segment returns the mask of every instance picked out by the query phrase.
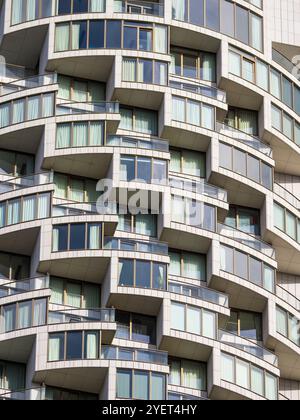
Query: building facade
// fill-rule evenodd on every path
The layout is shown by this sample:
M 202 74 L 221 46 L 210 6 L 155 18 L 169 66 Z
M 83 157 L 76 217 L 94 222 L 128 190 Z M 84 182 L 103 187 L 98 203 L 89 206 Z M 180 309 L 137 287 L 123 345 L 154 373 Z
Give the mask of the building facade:
M 189 400 L 300 400 L 300 67 L 300 0 L 163 0 L 155 2 L 120 0 L 1 0 L 1 21 L 0 147 L 0 399 Z M 101 179 L 111 186 L 105 206 L 101 205 L 103 195 Z

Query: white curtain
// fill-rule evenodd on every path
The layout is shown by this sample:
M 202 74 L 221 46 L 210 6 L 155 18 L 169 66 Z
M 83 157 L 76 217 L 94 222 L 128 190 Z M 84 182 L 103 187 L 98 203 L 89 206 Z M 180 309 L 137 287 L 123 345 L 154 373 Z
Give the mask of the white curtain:
M 48 360 L 51 361 L 58 361 L 60 358 L 60 348 L 62 344 L 62 337 L 53 335 L 52 337 L 50 334 L 49 339 L 49 349 Z
M 86 337 L 85 335 L 86 343 L 86 353 L 85 355 L 87 359 L 97 359 L 97 354 L 98 340 L 98 336 L 97 332 L 86 332 Z
M 167 85 L 168 67 L 165 63 L 155 61 L 155 83 L 163 86 Z
M 20 219 L 20 199 L 15 199 L 17 200 L 13 200 L 9 201 L 8 206 L 8 219 L 7 224 L 10 225 L 14 224 L 19 223 Z
M 56 147 L 59 149 L 63 148 L 67 148 L 71 146 L 71 125 L 69 124 L 58 124 L 57 127 L 56 143 Z
M 100 290 L 98 286 L 91 285 L 85 284 L 84 287 L 84 297 L 83 306 L 86 308 L 90 308 L 94 309 L 100 307 Z
M 124 108 L 122 108 L 120 109 L 121 119 L 120 124 L 120 128 L 126 130 L 132 130 L 133 128 L 133 115 L 132 110 Z
M 74 80 L 73 85 L 73 100 L 79 102 L 86 102 L 87 100 L 88 87 L 87 82 L 83 82 Z
M 169 274 L 176 276 L 180 276 L 181 274 L 181 254 L 179 253 L 170 252 L 169 254 L 170 258 Z
M 84 122 L 82 123 L 75 123 L 73 126 L 73 147 L 80 147 L 87 146 L 88 135 L 87 131 L 88 127 L 86 122 L 85 124 Z
M 22 10 L 23 6 L 23 1 L 25 0 L 13 0 L 12 7 L 12 21 L 11 19 L 12 25 L 14 25 L 22 22 L 23 18 Z
M 4 227 L 6 222 L 6 203 L 1 203 L 0 206 L 0 227 Z
M 241 58 L 240 54 L 237 53 L 232 51 L 229 51 L 229 72 L 240 77 L 241 75 Z
M 185 211 L 185 201 L 183 197 L 177 196 L 172 196 L 172 220 L 173 222 L 184 223 L 185 221 L 186 212 Z
M 192 101 L 188 99 L 187 102 L 187 111 L 186 116 L 187 120 L 186 122 L 193 125 L 200 126 L 200 103 L 195 101 Z
M 263 89 L 267 91 L 269 90 L 269 66 L 261 61 L 260 60 L 256 60 L 256 84 Z
M 221 365 L 221 379 L 226 381 L 227 382 L 234 383 L 235 381 L 235 361 L 234 357 L 222 353 L 221 358 L 222 358 Z
M 201 123 L 202 127 L 212 130 L 214 129 L 215 123 L 215 111 L 214 107 L 207 105 L 206 105 L 202 103 L 201 108 Z
M 194 334 L 200 335 L 201 333 L 201 309 L 194 307 L 187 306 L 187 312 L 186 331 L 191 333 Z
M 34 20 L 37 16 L 38 18 L 38 4 L 40 3 L 35 1 L 37 0 L 27 0 L 26 15 L 26 19 L 27 21 Z
M 184 259 L 183 276 L 189 278 L 191 278 L 199 280 L 205 280 L 205 278 L 203 278 L 203 271 L 205 271 L 204 267 L 203 269 L 204 262 L 202 257 L 195 254 L 192 254 L 184 253 Z
M 88 226 L 89 232 L 89 241 L 88 248 L 92 250 L 96 250 L 101 249 L 101 225 L 94 225 L 92 224 Z
M 85 194 L 84 181 L 80 179 L 72 178 L 70 182 L 70 199 L 73 201 L 79 202 L 81 203 L 85 201 Z
M 58 92 L 58 97 L 62 99 L 70 100 L 71 84 L 71 78 L 64 76 L 59 75 L 58 78 L 59 89 Z
M 8 103 L 0 106 L 0 127 L 2 128 L 8 126 L 10 123 L 10 104 Z
M 47 300 L 48 299 L 40 299 L 34 301 L 34 319 L 33 326 L 36 326 L 45 325 L 46 321 Z
M 154 32 L 154 52 L 161 53 L 167 53 L 167 29 L 165 26 L 159 25 L 155 25 Z
M 32 301 L 28 301 L 30 302 L 23 302 L 19 304 L 18 321 L 18 328 L 22 329 L 29 328 L 31 325 L 31 319 L 32 305 Z
M 40 101 L 40 96 L 32 96 L 28 98 L 28 104 L 27 119 L 29 120 L 33 120 L 38 118 L 39 117 Z
M 64 51 L 69 50 L 69 25 L 68 23 L 64 23 L 62 24 L 57 24 L 56 26 L 55 39 L 55 51 L 59 52 L 60 51 Z
M 68 177 L 65 175 L 59 174 L 55 174 L 54 178 L 55 190 L 54 194 L 56 198 L 60 198 L 67 199 L 68 197 Z
M 172 116 L 173 120 L 183 122 L 185 122 L 185 100 L 181 98 L 173 96 L 172 99 Z
M 22 220 L 23 222 L 30 221 L 34 220 L 35 216 L 35 208 L 36 196 L 34 195 L 35 196 L 30 196 L 24 197 L 23 204 L 23 210 Z
M 59 243 L 59 229 L 58 229 L 54 227 L 53 230 L 53 252 L 57 252 L 58 251 Z
M 105 12 L 105 6 L 106 0 L 90 0 L 90 12 Z
M 279 99 L 281 98 L 281 76 L 279 72 L 272 68 L 270 74 L 270 91 L 272 95 Z
M 242 387 L 242 388 L 249 389 L 249 363 L 238 359 L 236 361 L 236 384 Z
M 287 316 L 288 318 L 287 312 L 282 309 L 278 307 L 276 309 L 276 328 L 278 333 L 286 337 L 288 336 L 288 325 Z
M 173 4 L 172 11 L 173 9 L 173 18 L 177 20 L 184 21 L 185 19 L 185 0 L 172 0 Z
M 20 99 L 13 102 L 13 124 L 19 123 L 24 121 L 24 117 L 25 117 L 24 113 L 25 109 L 24 103 L 24 99 Z
M 138 132 L 143 132 L 141 133 L 156 135 L 157 131 L 157 116 L 155 112 L 153 112 L 145 110 L 136 110 L 136 114 L 135 115 L 136 119 L 136 123 L 135 130 Z
M 41 219 L 49 217 L 50 207 L 50 195 L 49 193 L 45 193 L 43 194 L 39 194 L 38 199 L 38 219 Z
M 4 329 L 4 332 L 13 331 L 16 327 L 15 322 L 16 324 L 16 305 L 14 304 L 12 305 L 7 305 L 3 307 L 3 316 L 4 324 L 2 329 L 1 327 L 2 332 Z
M 252 37 L 251 42 L 252 47 L 260 51 L 263 49 L 262 32 L 263 34 L 262 23 L 262 18 L 256 15 L 257 14 L 250 13 L 251 36 Z
M 125 58 L 124 58 L 123 61 L 123 80 L 125 81 L 132 82 L 137 81 L 136 72 L 137 59 Z
M 203 310 L 202 313 L 202 321 L 203 327 L 202 336 L 214 339 L 216 338 L 216 318 L 214 313 L 209 311 Z
M 201 390 L 202 388 L 201 378 L 200 371 L 200 367 L 198 363 L 189 361 L 184 361 L 183 364 L 183 386 L 189 388 Z
M 202 58 L 201 68 L 202 74 L 202 79 L 208 81 L 214 82 L 215 80 L 216 69 L 215 56 L 212 54 L 204 54 Z
M 53 303 L 62 305 L 64 302 L 64 282 L 62 279 L 56 278 L 51 278 L 50 280 L 51 298 L 51 302 Z
M 79 49 L 80 43 L 80 29 L 81 25 L 80 22 L 73 22 L 72 25 L 72 49 L 75 50 Z
M 151 236 L 155 236 L 156 232 L 156 219 L 154 215 L 148 214 L 140 214 L 136 215 L 136 233 L 139 234 Z
M 171 150 L 170 153 L 171 153 L 170 170 L 174 172 L 181 173 L 181 154 L 180 152 L 175 150 Z
M 99 146 L 103 145 L 103 139 L 104 135 L 103 133 L 104 129 L 103 124 L 102 122 L 91 122 L 90 125 L 90 130 L 89 145 L 92 146 Z
M 149 372 L 136 371 L 135 370 L 134 375 L 133 386 L 134 384 L 133 391 L 133 398 L 135 399 L 144 400 L 148 400 L 149 398 Z
M 54 100 L 54 97 L 52 93 L 50 94 L 44 94 L 43 97 L 43 115 L 44 117 L 48 117 L 53 116 L 54 103 L 53 98 Z
M 170 373 L 169 380 L 171 385 L 174 385 L 181 386 L 181 365 L 180 361 L 176 360 L 171 360 L 170 363 Z
M 185 331 L 185 306 L 186 305 L 173 302 L 171 304 L 171 328 L 176 330 Z
M 257 394 L 263 396 L 264 394 L 264 374 L 263 370 L 257 367 L 253 366 L 251 366 L 251 390 Z
M 68 281 L 66 290 L 67 294 L 67 305 L 77 308 L 80 308 L 81 306 L 81 286 L 80 284 L 72 283 L 69 282 Z

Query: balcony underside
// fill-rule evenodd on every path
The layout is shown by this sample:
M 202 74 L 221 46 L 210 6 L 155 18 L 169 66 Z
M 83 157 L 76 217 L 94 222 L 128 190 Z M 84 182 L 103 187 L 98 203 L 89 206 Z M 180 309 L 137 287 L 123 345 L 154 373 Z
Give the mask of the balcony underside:
M 25 29 L 17 30 L 13 32 L 6 34 L 2 37 L 0 51 L 1 55 L 5 57 L 7 63 L 24 66 L 34 70 L 38 64 L 43 45 L 48 31 L 48 24 L 34 26 L 31 22 L 29 26 Z
M 39 235 L 40 230 L 39 226 L 27 228 L 24 227 L 22 230 L 22 223 L 18 225 L 18 230 L 13 231 L 5 234 L 1 234 L 1 229 L 0 232 L 0 249 L 5 252 L 10 252 L 15 254 L 19 254 L 31 256 L 32 254 Z
M 129 312 L 138 313 L 145 315 L 154 316 L 158 316 L 159 314 L 162 303 L 162 298 L 151 296 L 152 291 L 148 290 L 137 289 L 133 289 L 135 293 L 130 294 L 130 292 L 123 291 L 121 287 L 118 288 L 118 293 L 111 293 L 107 302 L 106 307 L 115 307 L 120 310 Z M 146 294 L 148 291 L 148 297 Z
M 244 397 L 244 396 L 230 390 L 217 386 L 214 385 L 209 397 L 211 400 L 215 400 L 224 401 L 224 400 L 235 401 L 249 400 L 248 398 Z
M 227 97 L 227 102 L 232 106 L 240 108 L 244 108 L 259 111 L 261 107 L 263 100 L 263 96 L 253 91 L 247 87 L 243 86 L 243 79 L 240 79 L 240 84 L 228 79 L 222 78 L 220 83 L 219 88 L 226 91 Z
M 199 235 L 195 234 L 191 232 L 185 232 L 182 230 L 177 230 L 173 228 L 164 228 L 160 236 L 160 240 L 168 243 L 169 247 L 175 249 L 179 248 L 186 251 L 195 252 L 206 254 L 211 246 L 211 239 L 210 237 L 211 233 L 207 231 L 199 230 Z
M 194 26 L 195 30 L 192 30 L 176 26 L 176 21 L 173 21 L 173 25 L 171 26 L 170 41 L 171 45 L 198 50 L 202 50 L 206 51 L 217 52 L 220 47 L 221 40 L 216 37 L 216 38 L 200 32 L 203 30 L 206 31 L 202 27 Z M 178 22 L 178 26 L 184 24 L 184 22 Z M 220 35 L 216 33 L 217 36 L 221 36 Z
M 27 363 L 33 347 L 35 340 L 35 335 L 31 329 L 27 336 L 23 336 L 11 338 L 6 340 L 1 339 L 0 344 L 0 359 L 3 360 L 20 363 Z
M 70 368 L 52 369 L 41 371 L 37 371 L 34 376 L 33 381 L 40 384 L 45 383 L 46 385 L 61 388 L 70 389 L 83 392 L 99 394 L 105 379 L 108 373 L 108 368 L 107 367 L 91 368 L 86 367 L 78 368 L 74 367 Z
M 158 349 L 168 351 L 169 356 L 206 362 L 209 360 L 212 351 L 212 347 L 204 344 L 194 342 L 187 340 L 182 340 L 182 339 L 170 336 L 163 336 L 160 344 Z
M 278 357 L 279 366 L 281 377 L 287 379 L 298 381 L 300 380 L 300 348 L 291 342 L 291 347 L 287 346 L 287 345 L 271 336 L 269 336 L 266 344 L 270 349 L 271 347 Z M 296 348 L 298 351 L 294 351 L 292 347 Z M 286 341 L 285 337 L 282 339 Z
M 139 84 L 134 84 L 138 88 L 132 89 L 118 88 L 114 89 L 113 95 L 111 99 L 113 101 L 117 100 L 123 105 L 133 106 L 143 108 L 146 104 L 147 109 L 159 110 L 164 98 L 164 93 L 158 91 L 157 88 L 155 91 L 155 86 L 149 85 L 142 85 L 148 87 L 145 89 L 139 88 Z
M 10 150 L 14 150 L 19 152 L 30 153 L 35 154 L 37 151 L 44 132 L 44 125 L 36 125 L 28 128 L 24 128 L 18 129 L 21 125 L 9 127 L 8 132 L 0 135 L 0 148 L 2 148 Z
M 276 256 L 276 260 L 278 263 L 278 271 L 283 273 L 295 275 L 299 275 L 300 271 L 300 244 L 296 244 L 298 243 L 286 235 L 278 230 L 278 235 L 272 231 L 267 231 L 264 236 L 264 240 L 268 242 L 272 243 L 273 248 L 275 248 Z M 273 229 L 276 230 L 276 228 Z

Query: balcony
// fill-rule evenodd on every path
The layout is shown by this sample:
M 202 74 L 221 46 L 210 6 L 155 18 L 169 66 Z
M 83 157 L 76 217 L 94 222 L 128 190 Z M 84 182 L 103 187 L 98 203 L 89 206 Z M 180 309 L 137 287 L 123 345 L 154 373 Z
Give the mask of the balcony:
M 129 136 L 115 135 L 109 135 L 106 140 L 106 145 L 113 147 L 136 148 L 145 149 L 147 150 L 164 152 L 169 153 L 169 145 L 168 141 L 156 138 L 138 138 Z
M 295 309 L 299 311 L 300 311 L 300 300 L 286 290 L 284 288 L 277 284 L 276 289 L 276 295 L 286 303 L 293 307 Z
M 115 309 L 69 309 L 65 310 L 49 311 L 48 314 L 48 325 L 57 324 L 79 323 L 90 322 L 100 322 L 111 323 L 115 322 Z
M 117 238 L 110 238 L 104 237 L 104 249 L 109 250 L 115 250 L 131 252 L 151 253 L 155 254 L 168 256 L 168 246 L 166 243 L 154 241 L 150 241 L 146 242 L 127 239 Z
M 274 186 L 274 193 L 275 193 L 281 198 L 282 198 L 294 207 L 295 209 L 300 210 L 300 200 L 290 192 L 286 189 L 277 183 L 275 181 Z
M 212 198 L 225 202 L 227 202 L 227 191 L 218 187 L 209 184 L 205 181 L 201 179 L 196 181 L 186 177 L 179 175 L 172 174 L 170 177 L 170 185 L 171 187 L 199 194 Z
M 246 133 L 228 125 L 228 122 L 222 122 L 216 121 L 216 131 L 220 134 L 234 139 L 241 142 L 250 147 L 266 155 L 272 159 L 273 154 L 272 149 L 265 143 L 257 137 Z
M 183 283 L 176 283 L 169 279 L 168 287 L 168 291 L 172 293 L 178 294 L 189 297 L 203 300 L 229 309 L 229 300 L 228 296 L 222 293 L 205 287 L 195 286 L 190 285 Z
M 3 83 L 0 87 L 0 96 L 4 96 L 13 93 L 19 92 L 28 89 L 38 88 L 39 87 L 52 85 L 57 83 L 57 75 L 55 72 L 50 74 L 40 75 L 36 75 L 23 79 L 19 79 L 12 81 L 8 83 Z
M 53 183 L 53 172 L 47 172 L 43 173 L 39 173 L 22 177 L 18 177 L 1 180 L 0 187 L 0 195 L 13 191 L 16 191 L 22 189 L 29 188 L 37 186 L 45 185 Z
M 226 103 L 226 92 L 214 87 L 207 85 L 199 83 L 196 84 L 191 82 L 190 79 L 188 79 L 181 77 L 177 79 L 175 75 L 171 75 L 172 80 L 169 81 L 169 87 L 197 94 Z
M 94 113 L 106 113 L 115 114 L 119 113 L 119 102 L 106 102 L 82 102 L 56 103 L 56 116 L 65 115 L 87 114 Z
M 262 253 L 267 256 L 273 259 L 275 258 L 275 249 L 270 245 L 262 241 L 262 240 L 242 231 L 223 224 L 218 223 L 218 233 L 221 235 L 239 242 L 242 244 L 247 246 Z
M 164 4 L 159 2 L 138 1 L 132 0 L 134 1 L 126 0 L 114 0 L 115 6 L 115 13 L 126 13 L 131 14 L 146 15 L 160 17 L 164 17 Z
M 0 285 L 0 298 L 11 296 L 37 290 L 40 290 L 49 288 L 49 276 L 40 276 L 42 277 L 37 277 L 29 279 L 22 280 L 6 283 Z
M 108 360 L 130 361 L 133 362 L 147 363 L 163 365 L 168 366 L 168 353 L 162 351 L 143 349 L 136 349 L 124 347 L 124 348 L 112 346 L 101 346 L 101 359 Z
M 256 343 L 231 333 L 223 330 L 219 330 L 219 341 L 241 350 L 250 354 L 276 367 L 278 366 L 278 359 L 276 355 L 270 351 L 260 346 Z

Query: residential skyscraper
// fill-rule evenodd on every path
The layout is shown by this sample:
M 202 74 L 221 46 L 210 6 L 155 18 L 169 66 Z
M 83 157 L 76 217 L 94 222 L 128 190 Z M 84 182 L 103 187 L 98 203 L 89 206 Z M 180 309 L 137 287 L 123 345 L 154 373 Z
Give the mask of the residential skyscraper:
M 163 0 L 155 2 L 125 0 L 1 0 L 0 29 L 0 399 L 53 400 L 87 399 L 94 400 L 300 400 L 300 0 Z

